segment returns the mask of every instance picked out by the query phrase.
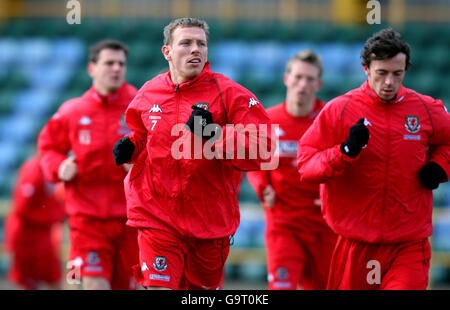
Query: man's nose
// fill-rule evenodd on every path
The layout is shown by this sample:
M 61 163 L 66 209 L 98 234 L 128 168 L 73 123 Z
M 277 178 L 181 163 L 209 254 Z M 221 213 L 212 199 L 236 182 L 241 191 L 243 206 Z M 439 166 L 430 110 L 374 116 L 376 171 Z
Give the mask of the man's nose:
M 298 80 L 298 87 L 303 88 L 305 88 L 306 87 L 308 83 L 307 79 L 303 78 L 302 78 Z
M 122 69 L 122 65 L 119 63 L 114 63 L 112 66 L 113 71 L 118 71 Z
M 191 46 L 191 53 L 198 53 L 200 48 L 198 43 L 193 43 Z
M 394 76 L 390 74 L 388 75 L 387 76 L 385 80 L 385 84 L 388 85 L 392 85 L 394 80 L 393 77 Z

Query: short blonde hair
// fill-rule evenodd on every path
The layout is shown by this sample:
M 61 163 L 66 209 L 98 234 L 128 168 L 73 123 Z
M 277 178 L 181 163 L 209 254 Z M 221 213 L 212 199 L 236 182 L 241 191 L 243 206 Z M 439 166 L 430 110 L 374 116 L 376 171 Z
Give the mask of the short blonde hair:
M 184 18 L 179 18 L 174 20 L 166 26 L 165 25 L 164 32 L 164 45 L 170 45 L 172 42 L 172 34 L 174 30 L 178 27 L 197 27 L 203 29 L 206 35 L 207 41 L 209 37 L 209 27 L 207 23 L 203 20 L 197 18 L 187 17 L 182 17 Z
M 293 62 L 297 61 L 301 61 L 309 63 L 315 66 L 319 69 L 319 79 L 322 75 L 323 71 L 322 62 L 320 56 L 319 56 L 310 49 L 308 49 L 299 52 L 289 59 L 286 65 L 286 72 L 288 73 L 291 71 Z

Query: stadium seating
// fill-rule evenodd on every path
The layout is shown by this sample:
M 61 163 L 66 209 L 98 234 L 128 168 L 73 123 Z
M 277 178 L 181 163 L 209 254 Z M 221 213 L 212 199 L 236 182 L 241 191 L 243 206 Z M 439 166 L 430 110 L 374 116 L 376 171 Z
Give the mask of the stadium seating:
M 70 26 L 55 20 L 41 20 L 39 32 L 29 21 L 17 20 L 3 30 L 7 34 L 0 42 L 1 53 L 0 58 L 2 84 L 0 88 L 0 111 L 3 115 L 29 112 L 45 121 L 62 102 L 72 97 L 79 96 L 90 86 L 91 80 L 86 71 L 86 48 L 88 44 L 104 37 L 123 39 L 129 46 L 129 54 L 127 80 L 138 88 L 146 81 L 167 68 L 167 64 L 161 53 L 162 38 L 161 29 L 165 21 L 113 21 L 96 23 L 89 19 L 81 25 Z M 267 108 L 282 101 L 285 93 L 282 77 L 286 60 L 300 50 L 310 47 L 322 56 L 324 67 L 324 85 L 318 96 L 326 101 L 361 84 L 365 77 L 361 68 L 359 55 L 365 38 L 371 33 L 368 27 L 353 28 L 333 27 L 325 23 L 311 23 L 285 24 L 276 22 L 258 23 L 244 21 L 232 22 L 211 21 L 211 40 L 209 55 L 213 70 L 223 73 L 252 90 Z M 443 27 L 437 27 L 435 31 L 442 34 L 442 42 L 438 40 L 430 41 L 426 32 L 420 27 L 413 25 L 403 31 L 404 37 L 410 41 L 413 49 L 412 58 L 413 66 L 406 76 L 405 85 L 436 97 L 449 98 L 446 87 L 449 76 L 450 59 L 446 57 L 447 49 L 445 35 L 449 32 Z M 27 128 L 19 126 L 18 132 L 26 132 Z M 28 139 L 19 136 L 19 141 Z M 246 191 L 244 184 L 244 200 Z
M 18 165 L 30 154 L 38 132 L 43 124 L 54 111 L 56 107 L 55 102 L 67 89 L 72 78 L 73 72 L 80 63 L 85 53 L 85 46 L 78 38 L 59 38 L 51 39 L 40 36 L 33 36 L 36 32 L 36 27 L 31 27 L 32 23 L 21 21 L 9 24 L 8 35 L 0 40 L 0 66 L 4 72 L 1 76 L 2 82 L 0 89 L 0 174 L 3 180 L 0 186 L 0 197 L 8 199 Z

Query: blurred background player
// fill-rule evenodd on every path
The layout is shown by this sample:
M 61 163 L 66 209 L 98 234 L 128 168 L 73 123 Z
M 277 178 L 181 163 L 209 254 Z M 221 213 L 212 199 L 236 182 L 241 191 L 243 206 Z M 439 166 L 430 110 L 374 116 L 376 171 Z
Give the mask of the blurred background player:
M 174 20 L 164 28 L 164 43 L 162 51 L 171 71 L 159 75 L 145 84 L 126 111 L 126 121 L 132 133 L 116 143 L 113 151 L 117 165 L 136 160 L 125 182 L 126 186 L 128 210 L 128 224 L 138 228 L 139 239 L 140 266 L 136 267 L 136 276 L 142 285 L 149 288 L 188 289 L 216 289 L 221 287 L 224 267 L 229 251 L 229 237 L 234 234 L 239 224 L 240 216 L 236 192 L 236 186 L 240 178 L 236 168 L 244 170 L 259 169 L 262 159 L 258 156 L 253 160 L 236 158 L 237 149 L 232 153 L 233 159 L 206 159 L 203 153 L 197 159 L 189 149 L 185 157 L 175 158 L 173 151 L 177 142 L 181 139 L 186 142 L 183 147 L 199 143 L 202 147 L 223 137 L 228 131 L 224 129 L 222 135 L 217 131 L 208 132 L 208 129 L 219 129 L 227 124 L 254 124 L 257 129 L 260 124 L 269 125 L 270 121 L 263 107 L 251 92 L 223 75 L 212 72 L 208 60 L 209 27 L 205 21 L 187 17 Z M 173 133 L 175 126 L 181 123 L 181 138 Z M 250 137 L 252 141 L 245 146 L 247 152 L 250 143 L 261 142 Z M 230 151 L 225 143 L 225 152 Z
M 32 290 L 39 289 L 61 289 L 62 266 L 61 261 L 61 247 L 63 236 L 62 223 L 66 217 L 63 201 L 63 190 L 62 183 L 56 183 L 50 182 L 44 177 L 37 154 L 26 160 L 19 170 L 16 183 L 12 198 L 12 207 L 8 215 L 5 226 L 6 247 L 11 255 L 11 265 L 8 275 L 9 279 L 24 289 Z
M 134 228 L 126 226 L 126 205 L 123 185 L 126 169 L 115 166 L 111 151 L 115 141 L 129 132 L 123 119 L 124 111 L 136 93 L 136 89 L 125 81 L 128 49 L 122 42 L 111 40 L 103 40 L 93 45 L 89 52 L 88 72 L 92 79 L 92 87 L 80 97 L 65 102 L 51 118 L 40 133 L 38 146 L 40 151 L 45 175 L 52 181 L 65 181 L 66 206 L 69 214 L 70 240 L 70 251 L 69 258 L 74 268 L 78 268 L 81 273 L 83 289 L 130 289 L 133 283 L 131 266 L 138 262 L 137 236 Z
M 333 255 L 327 289 L 427 289 L 431 254 L 428 238 L 432 233 L 432 190 L 448 180 L 450 169 L 450 117 L 441 101 L 418 93 L 401 85 L 410 63 L 410 47 L 397 32 L 389 28 L 378 32 L 368 39 L 361 54 L 362 64 L 367 80 L 360 87 L 334 99 L 327 104 L 314 123 L 299 141 L 298 168 L 302 181 L 322 183 L 321 197 L 326 221 L 339 236 Z
M 300 286 L 304 289 L 325 289 L 327 280 L 329 264 L 336 237 L 323 219 L 320 208 L 319 191 L 319 184 L 312 184 L 299 181 L 299 175 L 296 168 L 297 142 L 312 123 L 325 104 L 315 97 L 321 86 L 322 65 L 319 57 L 312 50 L 305 50 L 294 55 L 287 63 L 284 75 L 284 83 L 287 89 L 285 101 L 266 110 L 273 124 L 279 124 L 277 156 L 279 156 L 279 165 L 277 169 L 266 171 L 257 171 L 247 172 L 247 178 L 264 206 L 266 222 L 266 233 L 265 240 L 267 252 L 267 262 L 269 289 L 296 289 Z

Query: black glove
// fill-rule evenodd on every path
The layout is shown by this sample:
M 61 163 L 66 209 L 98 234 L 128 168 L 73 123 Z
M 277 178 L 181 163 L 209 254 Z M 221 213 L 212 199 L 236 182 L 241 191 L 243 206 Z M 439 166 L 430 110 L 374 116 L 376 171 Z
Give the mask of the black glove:
M 364 124 L 364 118 L 360 118 L 357 123 L 350 128 L 349 132 L 349 136 L 347 140 L 343 143 L 342 143 L 340 148 L 342 153 L 347 155 L 350 157 L 354 158 L 360 153 L 362 148 L 368 143 L 369 137 L 369 133 L 368 129 Z
M 135 147 L 134 145 L 128 137 L 123 137 L 115 143 L 113 150 L 113 154 L 115 163 L 116 165 L 120 165 L 126 163 L 130 161 L 134 151 Z
M 193 110 L 188 120 L 185 125 L 187 129 L 188 129 L 193 133 L 207 140 L 208 140 L 215 136 L 217 129 L 208 134 L 207 135 L 204 128 L 210 124 L 213 124 L 212 114 L 208 111 L 202 108 L 196 106 L 192 106 Z
M 431 190 L 436 189 L 439 185 L 440 182 L 446 179 L 447 179 L 447 177 L 446 173 L 441 166 L 434 162 L 428 162 L 427 164 L 422 167 L 419 171 L 419 178 L 422 185 L 426 188 Z

